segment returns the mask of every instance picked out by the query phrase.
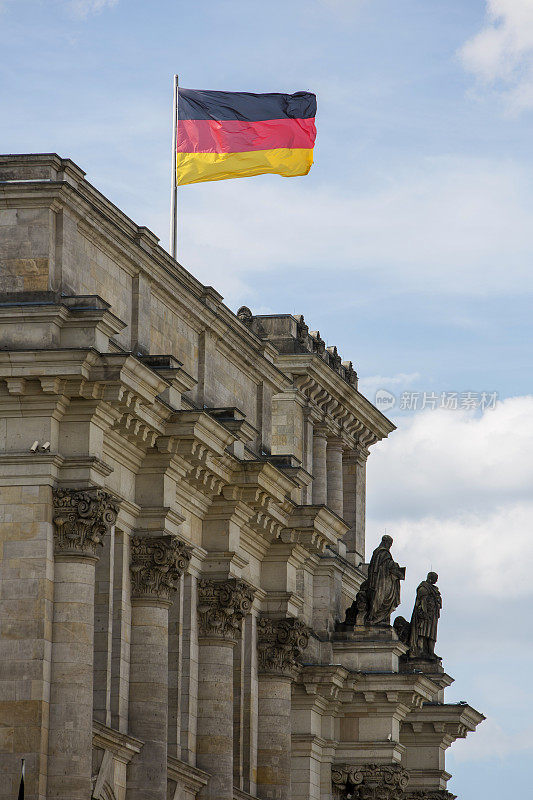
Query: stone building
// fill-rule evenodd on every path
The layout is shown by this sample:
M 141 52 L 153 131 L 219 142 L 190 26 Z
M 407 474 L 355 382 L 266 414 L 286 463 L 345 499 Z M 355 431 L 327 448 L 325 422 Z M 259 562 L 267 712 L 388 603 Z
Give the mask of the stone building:
M 438 661 L 412 664 L 406 658 L 407 649 L 390 626 L 350 629 L 339 625 L 365 578 L 365 465 L 370 447 L 395 428 L 358 390 L 355 370 L 297 315 L 254 316 L 246 307 L 233 314 L 213 287 L 203 285 L 164 251 L 151 231 L 134 223 L 85 180 L 84 172 L 70 160 L 48 154 L 0 156 L 0 799 L 17 797 L 21 759 L 25 758 L 26 800 L 330 800 L 334 798 L 437 800 L 453 797 L 446 790 L 445 749 L 484 718 L 469 705 L 444 703 L 444 690 L 452 681 Z

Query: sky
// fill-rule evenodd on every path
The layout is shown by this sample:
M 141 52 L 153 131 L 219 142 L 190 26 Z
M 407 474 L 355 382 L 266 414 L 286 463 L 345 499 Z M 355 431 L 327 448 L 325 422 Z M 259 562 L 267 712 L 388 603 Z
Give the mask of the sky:
M 520 797 L 529 785 L 529 765 L 533 752 L 531 669 L 533 653 L 530 618 L 533 509 L 533 394 L 531 384 L 531 314 L 533 239 L 533 0 L 272 0 L 266 5 L 255 0 L 0 0 L 0 133 L 3 152 L 56 152 L 79 163 L 92 183 L 138 223 L 149 226 L 168 246 L 172 74 L 187 88 L 263 91 L 315 91 L 318 97 L 316 161 L 308 177 L 289 180 L 273 176 L 185 186 L 179 192 L 179 261 L 205 283 L 214 285 L 234 311 L 244 303 L 255 313 L 303 313 L 307 324 L 355 364 L 362 391 L 395 421 L 398 431 L 373 448 L 368 467 L 368 546 L 374 548 L 385 528 L 395 539 L 393 550 L 408 570 L 400 613 L 409 617 L 417 584 L 430 568 L 437 569 L 444 603 L 437 650 L 456 682 L 448 691 L 449 700 L 465 699 L 488 716 L 476 733 L 453 747 L 447 763 L 455 776 L 448 787 L 464 800 L 500 800 L 502 793 Z

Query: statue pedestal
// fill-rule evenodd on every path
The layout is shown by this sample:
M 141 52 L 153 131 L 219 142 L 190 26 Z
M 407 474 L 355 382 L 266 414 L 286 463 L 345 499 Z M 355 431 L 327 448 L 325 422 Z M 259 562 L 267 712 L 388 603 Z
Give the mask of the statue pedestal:
M 399 658 L 407 652 L 408 647 L 400 642 L 392 626 L 348 626 L 341 623 L 337 628 L 332 641 L 333 654 L 337 663 L 350 670 L 366 672 L 399 672 Z
M 442 660 L 439 656 L 434 660 L 419 658 L 409 658 L 406 653 L 400 657 L 399 666 L 400 673 L 405 674 L 422 673 L 438 686 L 438 692 L 435 698 L 435 702 L 444 703 L 444 690 L 453 683 L 453 678 L 447 675 L 442 665 Z
M 444 669 L 442 665 L 442 660 L 439 656 L 433 659 L 417 657 L 413 658 L 406 654 L 400 658 L 400 672 L 404 673 L 415 672 L 420 672 L 431 675 L 444 673 Z

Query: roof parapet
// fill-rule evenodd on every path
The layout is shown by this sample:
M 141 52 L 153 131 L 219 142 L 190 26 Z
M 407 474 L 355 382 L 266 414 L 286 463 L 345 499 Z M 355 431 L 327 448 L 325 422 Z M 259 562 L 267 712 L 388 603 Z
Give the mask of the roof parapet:
M 317 355 L 331 367 L 345 381 L 354 388 L 358 388 L 358 378 L 351 361 L 343 361 L 337 350 L 337 346 L 327 346 L 319 331 L 310 331 L 302 315 L 281 314 L 277 315 L 253 315 L 249 307 L 243 306 L 236 313 L 241 322 L 260 338 L 274 344 L 278 351 L 283 354 L 304 353 L 313 353 Z

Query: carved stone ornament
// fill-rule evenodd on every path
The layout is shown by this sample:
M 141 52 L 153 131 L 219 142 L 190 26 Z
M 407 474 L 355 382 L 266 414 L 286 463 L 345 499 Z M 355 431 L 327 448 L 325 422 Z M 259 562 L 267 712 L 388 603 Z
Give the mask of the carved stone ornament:
M 445 790 L 439 790 L 430 789 L 426 790 L 414 790 L 405 794 L 405 800 L 456 800 L 457 796 Z
M 253 324 L 253 316 L 250 308 L 245 306 L 241 306 L 237 312 L 237 316 L 242 323 L 249 327 Z
M 258 650 L 258 665 L 259 673 L 275 675 L 283 677 L 295 678 L 300 670 L 298 661 L 302 651 L 306 648 L 309 640 L 310 630 L 306 625 L 299 620 L 292 618 L 274 620 L 262 616 L 257 622 Z
M 366 764 L 357 766 L 347 765 L 333 765 L 332 770 L 332 781 L 335 800 L 404 800 L 404 792 L 409 782 L 409 774 L 403 767 L 397 764 Z
M 379 546 L 374 551 L 368 569 L 368 575 L 350 608 L 346 612 L 345 625 L 390 626 L 390 616 L 400 603 L 400 582 L 405 579 L 405 567 L 401 567 L 393 560 L 390 550 L 393 541 L 392 537 L 384 535 Z
M 213 637 L 230 641 L 239 638 L 242 619 L 251 609 L 254 597 L 254 590 L 241 579 L 231 578 L 226 580 L 199 579 L 198 584 L 198 608 L 199 636 L 204 637 Z
M 157 601 L 170 602 L 178 586 L 178 582 L 183 572 L 187 569 L 191 556 L 191 550 L 181 541 L 170 535 L 165 535 L 160 537 L 134 536 L 131 540 L 131 554 L 130 569 L 132 588 L 132 599 L 140 599 Z
M 112 495 L 105 491 L 97 488 L 89 488 L 81 490 L 65 488 L 55 488 L 53 493 L 54 550 L 56 555 L 71 555 L 95 558 L 98 547 L 115 522 L 119 509 L 119 503 Z

